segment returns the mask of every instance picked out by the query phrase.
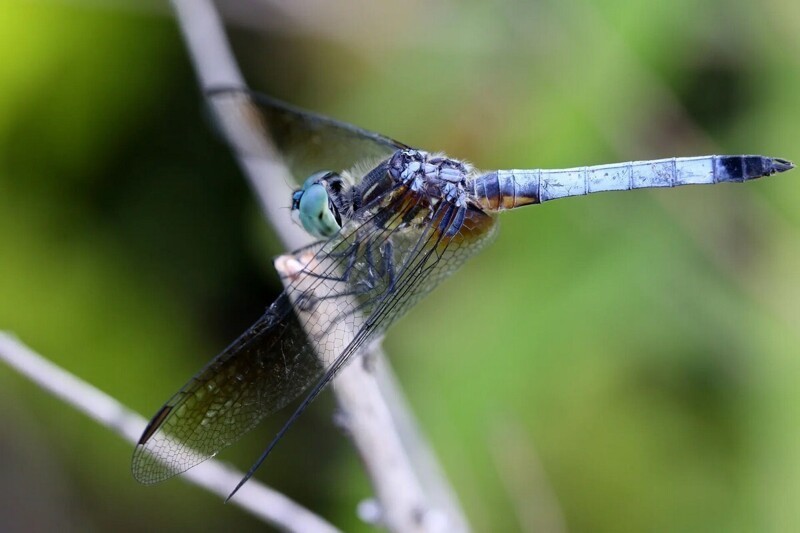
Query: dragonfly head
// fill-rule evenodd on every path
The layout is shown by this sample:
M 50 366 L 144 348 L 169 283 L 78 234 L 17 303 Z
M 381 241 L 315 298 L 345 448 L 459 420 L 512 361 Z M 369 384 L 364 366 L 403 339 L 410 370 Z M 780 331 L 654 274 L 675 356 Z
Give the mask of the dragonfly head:
M 324 239 L 332 237 L 341 229 L 342 223 L 340 209 L 334 196 L 340 193 L 342 186 L 342 179 L 337 173 L 329 171 L 321 171 L 310 176 L 304 183 L 301 189 L 293 192 L 291 212 L 293 221 L 299 224 L 310 234 L 315 237 Z

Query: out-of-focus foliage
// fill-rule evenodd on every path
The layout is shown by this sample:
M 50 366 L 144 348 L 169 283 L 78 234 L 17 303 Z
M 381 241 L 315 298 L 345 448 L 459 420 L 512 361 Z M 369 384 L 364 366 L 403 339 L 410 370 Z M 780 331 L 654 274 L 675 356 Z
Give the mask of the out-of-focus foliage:
M 387 346 L 408 394 L 477 530 L 537 529 L 558 513 L 574 531 L 787 531 L 800 528 L 800 416 L 800 208 L 800 182 L 796 172 L 747 185 L 596 195 L 506 214 L 500 239 L 403 320 L 388 336 Z M 259 315 L 280 288 L 269 259 L 280 251 L 224 146 L 209 132 L 182 42 L 166 8 L 148 10 L 135 3 L 0 1 L 0 328 L 11 330 L 38 351 L 148 416 L 200 366 Z M 444 151 L 485 168 L 556 167 L 705 153 L 763 153 L 800 161 L 800 3 L 784 0 L 755 3 L 663 1 L 647 3 L 519 2 L 346 2 L 224 3 L 235 47 L 253 87 L 423 148 Z M 0 366 L 0 529 L 197 530 L 261 528 L 238 510 L 176 480 L 151 489 L 136 485 L 128 472 L 131 447 Z M 354 519 L 354 505 L 371 493 L 354 453 L 330 423 L 330 404 L 322 400 L 305 416 L 257 475 L 348 530 L 365 529 Z M 246 468 L 282 420 L 279 415 L 222 456 Z

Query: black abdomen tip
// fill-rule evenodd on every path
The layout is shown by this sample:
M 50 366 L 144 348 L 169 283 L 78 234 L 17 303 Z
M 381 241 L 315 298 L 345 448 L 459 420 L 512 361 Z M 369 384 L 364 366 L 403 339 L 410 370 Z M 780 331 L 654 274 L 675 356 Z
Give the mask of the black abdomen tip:
M 795 165 L 790 161 L 784 159 L 776 158 L 771 158 L 771 169 L 770 174 L 778 173 L 787 171 L 792 169 Z
M 758 155 L 741 155 L 737 156 L 722 156 L 715 158 L 716 170 L 716 180 L 722 182 L 739 182 L 767 176 L 792 169 L 795 166 L 787 160 L 776 158 L 771 158 Z

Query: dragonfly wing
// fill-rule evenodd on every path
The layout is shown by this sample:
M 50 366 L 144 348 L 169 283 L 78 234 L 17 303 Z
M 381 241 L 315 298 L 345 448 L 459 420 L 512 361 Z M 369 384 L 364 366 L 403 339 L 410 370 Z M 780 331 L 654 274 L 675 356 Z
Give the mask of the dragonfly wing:
M 338 255 L 336 249 L 348 241 L 347 236 L 325 254 L 311 257 L 295 256 L 291 260 L 306 267 L 291 275 L 295 281 L 286 294 L 296 302 L 296 311 L 306 325 L 308 334 L 319 348 L 326 371 L 231 494 L 228 499 L 251 477 L 293 423 L 324 388 L 361 348 L 386 330 L 398 319 L 493 238 L 496 232 L 493 217 L 478 209 L 458 207 L 441 203 L 437 209 L 417 209 L 418 205 L 413 199 L 404 198 L 393 216 L 374 226 L 368 234 L 356 237 L 359 252 L 354 261 L 348 261 L 345 269 L 350 288 L 365 287 L 364 291 L 356 290 L 331 298 L 328 284 L 342 281 L 319 276 L 318 271 L 332 272 L 316 262 Z M 410 221 L 412 211 L 419 223 L 389 230 L 402 220 Z M 364 226 L 351 231 L 351 235 L 358 235 Z M 382 261 L 383 265 L 375 262 L 375 250 Z
M 367 208 L 331 239 L 278 259 L 278 265 L 287 289 L 260 320 L 202 370 L 157 412 L 145 431 L 134 453 L 132 468 L 135 478 L 144 483 L 157 483 L 210 458 L 254 427 L 264 416 L 289 403 L 314 383 L 318 383 L 302 406 L 307 405 L 340 368 L 344 366 L 359 349 L 382 332 L 489 240 L 493 233 L 493 218 L 477 209 L 457 207 L 441 202 L 437 208 L 421 205 L 420 195 L 401 186 Z
M 300 109 L 262 94 L 244 89 L 213 89 L 206 94 L 215 113 L 216 122 L 223 135 L 240 155 L 260 157 L 273 160 L 278 154 L 291 171 L 298 185 L 313 173 L 324 170 L 339 172 L 350 169 L 360 162 L 372 163 L 386 158 L 399 149 L 408 149 L 406 145 L 374 132 Z
M 274 303 L 263 317 L 222 353 L 215 358 L 160 409 L 147 427 L 134 454 L 132 468 L 135 478 L 144 483 L 159 482 L 213 456 L 255 426 L 263 417 L 290 402 L 322 375 L 326 367 L 317 356 L 317 352 L 332 353 L 345 346 L 336 340 L 326 347 L 306 335 L 306 331 L 321 333 L 316 316 L 301 322 L 287 294 L 297 295 L 302 292 L 303 279 Z M 287 164 L 299 184 L 314 172 L 325 169 L 340 171 L 351 168 L 358 163 L 386 158 L 405 145 L 373 132 L 304 111 L 261 94 L 241 89 L 217 89 L 208 93 L 217 123 L 225 137 L 242 156 L 272 159 L 279 155 Z M 326 299 L 342 307 L 344 299 L 336 296 L 353 292 L 347 282 L 336 282 L 329 280 L 314 290 L 326 292 Z M 341 255 L 326 261 L 332 272 L 339 271 L 342 263 L 351 258 Z M 352 328 L 357 321 L 351 320 L 333 325 L 326 316 L 327 328 Z M 327 244 L 326 251 L 335 248 L 342 239 L 336 236 Z
M 286 297 L 282 295 L 257 322 L 195 376 L 157 412 L 144 432 L 134 452 L 132 470 L 134 477 L 142 483 L 156 483 L 186 470 L 215 455 L 251 429 L 265 416 L 290 402 L 317 380 L 324 370 L 320 363 Z

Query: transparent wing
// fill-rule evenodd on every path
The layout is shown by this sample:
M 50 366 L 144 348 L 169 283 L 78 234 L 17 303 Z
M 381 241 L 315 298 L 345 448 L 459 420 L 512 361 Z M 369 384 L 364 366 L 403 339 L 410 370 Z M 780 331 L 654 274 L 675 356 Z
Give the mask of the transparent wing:
M 218 128 L 239 154 L 266 158 L 271 160 L 278 154 L 292 173 L 298 185 L 313 173 L 324 169 L 339 172 L 350 169 L 360 162 L 373 162 L 385 159 L 398 149 L 407 149 L 407 146 L 382 135 L 300 109 L 262 94 L 247 90 L 226 88 L 210 90 L 207 94 Z
M 196 375 L 158 411 L 146 428 L 134 452 L 132 470 L 134 477 L 142 483 L 154 483 L 164 480 L 209 458 L 237 440 L 256 425 L 264 416 L 284 406 L 317 380 L 324 370 L 309 344 L 286 296 L 282 294 L 259 320 Z
M 144 483 L 158 482 L 186 470 L 212 456 L 254 427 L 264 416 L 285 405 L 325 375 L 327 382 L 360 348 L 385 330 L 400 316 L 484 245 L 494 233 L 494 219 L 478 209 L 454 207 L 442 202 L 435 208 L 422 204 L 419 195 L 401 186 L 367 207 L 334 238 L 284 258 L 278 268 L 286 278 L 287 289 L 258 322 L 200 372 L 158 411 L 142 436 L 133 456 L 132 470 L 137 480 Z M 314 388 L 313 398 L 321 387 Z

